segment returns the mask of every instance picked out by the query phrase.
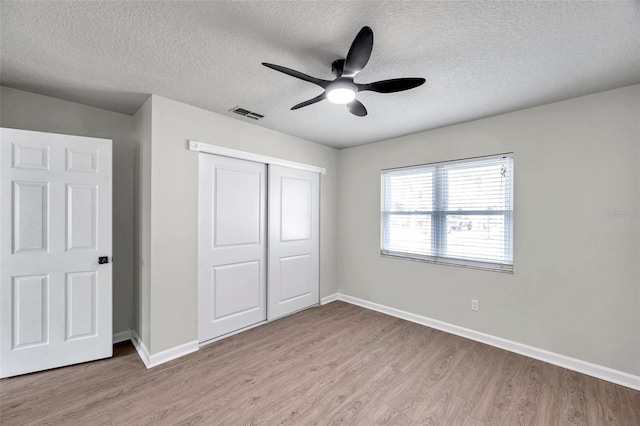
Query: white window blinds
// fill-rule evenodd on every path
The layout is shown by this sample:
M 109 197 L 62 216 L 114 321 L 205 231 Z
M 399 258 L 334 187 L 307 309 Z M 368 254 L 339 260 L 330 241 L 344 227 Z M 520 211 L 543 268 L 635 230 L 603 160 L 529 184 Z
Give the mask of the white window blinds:
M 513 217 L 513 159 L 511 153 L 497 156 L 486 157 L 388 170 L 382 171 L 382 209 L 381 214 L 382 234 L 381 243 L 383 255 L 433 262 L 505 271 L 513 271 L 512 221 Z

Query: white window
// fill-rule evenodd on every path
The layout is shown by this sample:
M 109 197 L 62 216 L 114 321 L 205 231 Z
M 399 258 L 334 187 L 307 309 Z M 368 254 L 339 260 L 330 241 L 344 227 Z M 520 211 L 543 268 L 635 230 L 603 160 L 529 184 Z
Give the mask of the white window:
M 382 200 L 381 223 L 381 251 L 383 255 L 432 262 L 511 272 L 513 268 L 513 161 L 511 153 L 494 156 L 384 170 L 381 176 Z

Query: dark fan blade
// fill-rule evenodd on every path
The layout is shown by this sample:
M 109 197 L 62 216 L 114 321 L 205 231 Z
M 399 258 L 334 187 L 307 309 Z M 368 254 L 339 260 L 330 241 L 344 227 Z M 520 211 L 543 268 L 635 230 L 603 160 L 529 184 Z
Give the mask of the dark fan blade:
M 277 65 L 268 63 L 262 63 L 264 66 L 294 77 L 305 81 L 313 83 L 321 87 L 326 88 L 331 81 L 329 81 L 313 77 L 292 69 Z
M 357 100 L 353 100 L 353 101 L 347 104 L 348 110 L 353 114 L 357 116 L 363 117 L 367 115 L 367 111 L 363 104 Z
M 348 77 L 352 77 L 362 70 L 369 60 L 373 46 L 373 33 L 370 27 L 364 26 L 357 35 L 352 44 L 347 55 L 343 69 L 343 76 Z
M 325 94 L 323 91 L 323 93 L 316 97 L 300 103 L 292 107 L 291 110 L 295 110 L 304 107 L 318 102 L 324 99 L 325 99 Z
M 397 79 L 393 79 L 380 81 L 367 84 L 356 84 L 358 88 L 358 91 L 372 91 L 382 93 L 389 93 L 402 91 L 412 89 L 424 84 L 426 80 L 423 78 L 399 78 Z

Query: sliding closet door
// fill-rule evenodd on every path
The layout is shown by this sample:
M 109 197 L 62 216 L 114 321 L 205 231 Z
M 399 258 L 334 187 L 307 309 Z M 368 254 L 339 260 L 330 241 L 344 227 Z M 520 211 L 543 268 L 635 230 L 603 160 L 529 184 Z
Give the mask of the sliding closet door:
M 199 154 L 199 246 L 198 250 L 199 310 L 199 341 L 203 342 L 266 320 L 266 168 L 264 164 L 206 154 Z
M 269 289 L 268 293 L 269 319 L 277 318 L 319 303 L 319 174 L 311 172 L 270 165 L 269 170 L 269 271 L 268 275 Z

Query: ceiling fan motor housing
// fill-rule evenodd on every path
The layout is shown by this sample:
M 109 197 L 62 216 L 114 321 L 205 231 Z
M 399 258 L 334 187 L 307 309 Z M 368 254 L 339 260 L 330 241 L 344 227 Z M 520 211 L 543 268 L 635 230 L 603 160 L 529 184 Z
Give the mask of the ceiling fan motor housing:
M 342 76 L 345 62 L 345 59 L 337 59 L 332 63 L 331 70 L 332 74 L 336 76 L 336 78 L 340 78 Z

